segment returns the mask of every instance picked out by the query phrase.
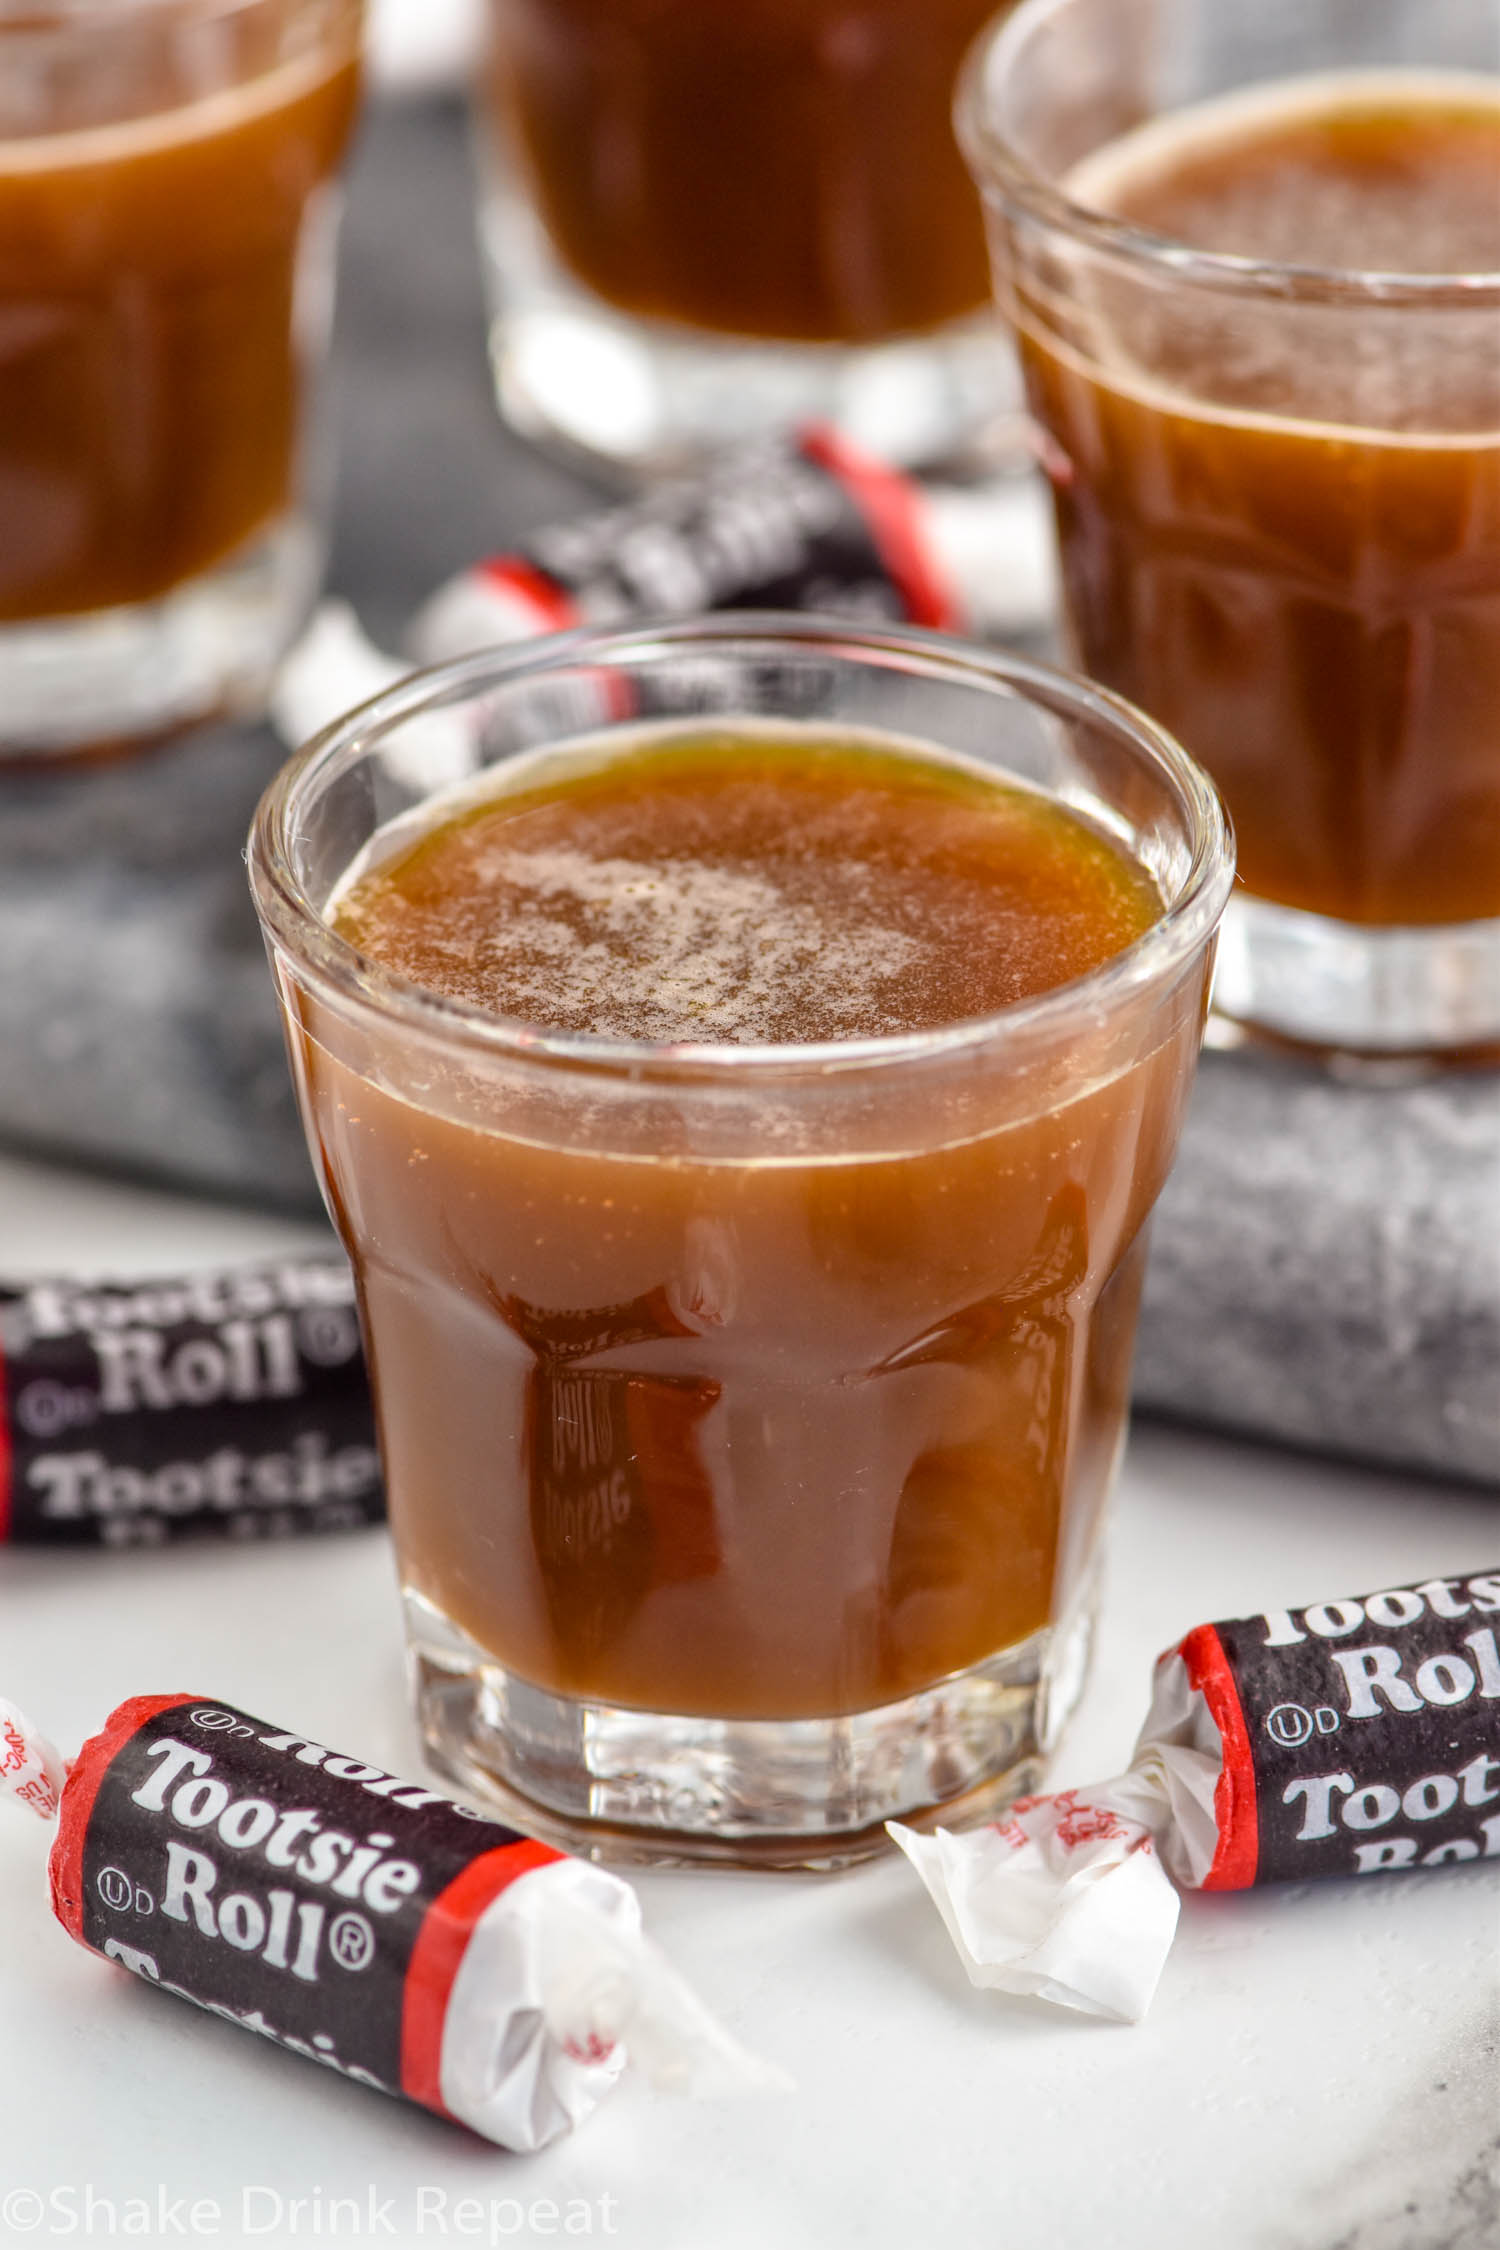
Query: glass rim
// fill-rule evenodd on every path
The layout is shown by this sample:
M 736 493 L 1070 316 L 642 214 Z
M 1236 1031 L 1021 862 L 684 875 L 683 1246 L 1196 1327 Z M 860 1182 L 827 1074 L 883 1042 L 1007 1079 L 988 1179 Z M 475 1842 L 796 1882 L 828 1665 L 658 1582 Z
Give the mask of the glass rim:
M 1084 1016 L 1096 1021 L 1180 972 L 1212 938 L 1232 889 L 1235 869 L 1230 818 L 1212 781 L 1170 734 L 1124 699 L 1092 682 L 1027 659 L 915 628 L 866 626 L 802 613 L 724 612 L 699 617 L 573 629 L 483 651 L 415 672 L 325 728 L 281 766 L 256 807 L 246 854 L 251 892 L 265 934 L 325 996 L 364 1015 L 398 1022 L 470 1053 L 642 1081 L 742 1083 L 928 1062 L 1000 1044 L 1031 1045 Z M 1178 894 L 1139 937 L 1087 974 L 1005 1008 L 919 1032 L 799 1043 L 634 1040 L 593 1033 L 559 1032 L 436 994 L 363 955 L 332 928 L 297 880 L 290 850 L 308 788 L 335 778 L 407 722 L 460 697 L 591 662 L 643 667 L 655 656 L 719 645 L 725 652 L 790 645 L 916 670 L 1101 724 L 1170 782 L 1184 811 L 1193 853 Z
M 993 121 L 994 80 L 1004 81 L 1033 29 L 1078 0 L 1021 0 L 1021 5 L 989 22 L 970 45 L 959 73 L 953 107 L 955 136 L 981 194 L 1082 242 L 1115 263 L 1155 270 L 1161 277 L 1237 294 L 1333 307 L 1386 307 L 1409 303 L 1431 308 L 1475 311 L 1500 306 L 1500 271 L 1421 273 L 1283 263 L 1207 251 L 1066 197 L 1045 174 L 1029 163 Z

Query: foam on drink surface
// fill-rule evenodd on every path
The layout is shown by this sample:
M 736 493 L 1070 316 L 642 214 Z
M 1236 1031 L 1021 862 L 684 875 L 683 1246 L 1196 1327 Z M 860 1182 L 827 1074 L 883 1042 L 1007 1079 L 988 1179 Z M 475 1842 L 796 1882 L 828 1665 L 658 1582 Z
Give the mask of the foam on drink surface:
M 1063 183 L 1069 199 L 1131 220 L 1196 248 L 1218 254 L 1316 268 L 1393 273 L 1500 272 L 1500 82 L 1467 72 L 1368 70 L 1320 74 L 1255 87 L 1166 115 L 1115 140 L 1074 167 Z
M 1049 800 L 964 767 L 860 740 L 719 732 L 650 743 L 552 784 L 499 793 L 435 823 L 418 841 L 357 876 L 335 905 L 335 926 L 363 951 L 425 989 L 551 1030 L 655 1041 L 778 1043 L 849 1039 L 919 1031 L 990 1012 L 1082 975 L 1132 941 L 1162 910 L 1147 873 L 1103 832 Z
M 1165 114 L 1105 145 L 1075 166 L 1060 183 L 1069 199 L 1210 255 L 1327 273 L 1423 276 L 1500 273 L 1500 82 L 1467 72 L 1368 70 L 1318 74 L 1261 85 Z M 1374 328 L 1368 311 L 1353 315 L 1333 296 L 1320 316 L 1303 304 L 1289 327 L 1272 297 L 1257 300 L 1202 286 L 1162 298 L 1101 283 L 1096 356 L 1140 392 L 1162 400 L 1213 399 L 1221 408 L 1397 434 L 1406 442 L 1447 442 L 1500 424 L 1500 325 L 1481 301 L 1434 315 L 1406 307 Z

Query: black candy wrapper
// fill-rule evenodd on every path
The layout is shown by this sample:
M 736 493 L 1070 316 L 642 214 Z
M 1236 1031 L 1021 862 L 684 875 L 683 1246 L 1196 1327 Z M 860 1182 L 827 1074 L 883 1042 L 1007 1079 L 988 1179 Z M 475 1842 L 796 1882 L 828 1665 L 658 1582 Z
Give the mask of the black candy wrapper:
M 469 1811 L 436 1791 L 201 1695 L 137 1696 L 118 1706 L 70 1765 L 23 1711 L 0 1700 L 0 1797 L 57 1824 L 49 1866 L 53 1912 L 72 1938 L 153 1985 L 371 2088 L 415 2102 L 518 2152 L 543 2147 L 590 2112 L 630 2059 L 657 2082 L 687 2093 L 740 2093 L 786 2085 L 718 2025 L 643 1932 L 638 1898 L 621 1879 Z
M 1224 1744 L 1217 1806 L 1218 1846 L 1202 1885 L 1206 1889 L 1438 1865 L 1500 1853 L 1500 1649 L 1497 1644 L 1499 1569 L 1195 1628 L 1179 1646 L 1191 1685 L 1202 1694 Z
M 481 1913 L 512 1881 L 562 1855 L 467 1812 L 441 1795 L 201 1697 L 139 1697 L 121 1707 L 73 1766 L 50 1867 L 54 1910 L 68 1932 L 90 1949 L 374 2088 L 443 2110 L 440 2065 L 445 2016 L 463 1949 Z
M 733 450 L 697 478 L 670 483 L 630 504 L 536 532 L 510 556 L 493 559 L 471 574 L 534 615 L 535 630 L 606 620 L 718 608 L 810 610 L 900 618 L 942 629 L 953 629 L 960 613 L 933 554 L 919 490 L 912 481 L 864 454 L 829 426 L 804 429 L 793 445 L 770 442 Z
M 384 1517 L 384 1498 L 351 1274 L 342 1258 L 320 1257 L 153 1280 L 92 1285 L 52 1279 L 0 1289 L 0 1542 L 149 1545 L 204 1531 L 242 1540 L 355 1527 Z
M 1364 1877 L 1500 1858 L 1500 1568 L 1195 1627 L 1157 1661 L 1149 1710 L 1124 1775 L 1016 1802 L 1005 1819 L 962 1834 L 891 1829 L 942 1913 L 972 1982 L 1114 2020 L 1137 2021 L 1148 2009 L 1176 1930 L 1179 1887 L 1217 1891 L 1320 1877 Z

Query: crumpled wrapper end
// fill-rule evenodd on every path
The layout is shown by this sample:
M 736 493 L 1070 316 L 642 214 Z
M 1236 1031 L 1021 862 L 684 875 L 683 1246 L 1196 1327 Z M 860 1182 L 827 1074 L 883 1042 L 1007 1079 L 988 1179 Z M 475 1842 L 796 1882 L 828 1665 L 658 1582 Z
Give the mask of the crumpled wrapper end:
M 1018 1800 L 1006 1819 L 976 1831 L 919 1833 L 892 1822 L 887 1830 L 912 1863 L 935 1902 L 975 1986 L 1032 1996 L 1113 2022 L 1138 2022 L 1150 2006 L 1175 1933 L 1179 1910 L 1178 1884 L 1200 1886 L 1214 1856 L 1223 1756 L 1220 1732 L 1179 1648 L 1167 1652 L 1156 1667 L 1151 1705 L 1127 1774 L 1070 1791 Z
M 0 1698 L 0 1799 L 60 1823 L 49 1866 L 54 1913 L 73 1938 L 150 1982 L 371 2085 L 459 2120 L 494 2143 L 520 2153 L 543 2148 L 585 2119 L 630 2062 L 667 2091 L 708 2097 L 790 2090 L 790 2078 L 752 2055 L 717 2021 L 643 1930 L 639 1897 L 621 1878 L 476 1817 L 472 1846 L 454 1815 L 466 1812 L 424 1789 L 388 1789 L 398 1779 L 228 1708 L 170 1694 L 127 1699 L 67 1768 L 56 1748 L 17 1707 Z M 85 1915 L 86 1895 L 118 1907 L 103 1879 L 119 1880 L 127 1900 L 158 1863 L 168 1781 L 141 1783 L 145 1761 L 165 1752 L 171 1784 L 208 1789 L 211 1819 L 251 1805 L 259 1834 L 228 1841 L 243 1865 L 268 1842 L 256 1786 L 282 1782 L 284 1757 L 297 1753 L 312 1808 L 286 1816 L 307 1832 L 366 1811 L 356 1791 L 383 1792 L 381 1846 L 410 1849 L 401 1891 L 371 1911 L 393 1917 L 416 1894 L 404 1927 L 390 1920 L 380 1943 L 361 1912 L 345 1918 L 368 1937 L 369 1987 L 345 2007 L 321 1990 L 323 2032 L 311 2040 L 286 2028 L 284 1976 L 314 1984 L 324 1908 L 315 1892 L 329 1881 L 291 1853 L 274 1861 L 285 1917 L 277 1942 L 243 1949 L 228 1954 L 198 1913 L 222 1865 L 200 1851 L 175 1933 L 158 1917 L 159 1936 L 128 1943 Z M 287 1960 L 292 1907 L 312 1920 L 306 1968 Z M 399 2073 L 384 2065 L 379 2024 L 399 2024 Z M 193 1727 L 207 1727 L 213 1753 L 194 1742 Z M 315 1898 L 298 1900 L 292 1884 L 311 1885 Z
M 49 1822 L 56 1817 L 67 1770 L 65 1761 L 55 1746 L 17 1706 L 0 1697 L 0 1802 L 12 1802 Z
M 545 2023 L 561 2049 L 574 2055 L 623 2050 L 659 2091 L 710 2099 L 796 2091 L 789 2074 L 751 2054 L 711 2013 L 642 1928 L 636 1895 L 604 1871 L 563 1860 L 527 1879 L 538 1900 L 534 1911 L 539 1979 Z M 612 1899 L 603 1892 L 606 1881 L 614 1887 Z
M 1020 1801 L 1006 1822 L 977 1832 L 921 1834 L 891 1822 L 887 1830 L 912 1863 L 941 1913 L 971 1982 L 978 1987 L 1034 1997 L 1112 2022 L 1138 2022 L 1151 2004 L 1176 1928 L 1180 1901 L 1144 1823 L 1106 1802 L 1106 1790 Z

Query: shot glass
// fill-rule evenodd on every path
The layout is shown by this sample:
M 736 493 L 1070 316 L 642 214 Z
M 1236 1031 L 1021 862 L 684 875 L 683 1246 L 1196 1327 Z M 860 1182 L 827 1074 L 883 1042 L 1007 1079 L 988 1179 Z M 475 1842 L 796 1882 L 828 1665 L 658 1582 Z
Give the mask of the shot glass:
M 331 316 L 337 170 L 356 107 L 360 6 L 357 0 L 46 0 L 0 16 L 0 759 L 115 747 L 258 706 L 275 664 L 308 612 L 321 574 L 329 465 L 318 390 Z
M 1129 134 L 1162 173 L 1220 131 L 1227 165 L 1247 117 L 1292 122 L 1309 101 L 1471 101 L 1490 117 L 1487 172 L 1494 180 L 1500 24 L 1490 0 L 1256 0 L 1029 0 L 982 39 L 965 69 L 959 133 L 986 203 L 1000 302 L 1017 332 L 1031 410 L 1045 432 L 1074 650 L 1081 666 L 1152 713 L 1211 770 L 1233 813 L 1242 884 L 1224 924 L 1216 1001 L 1232 1017 L 1319 1048 L 1397 1052 L 1485 1048 L 1500 1030 L 1500 271 L 1466 271 L 1437 238 L 1419 246 L 1424 271 L 1365 270 L 1373 190 L 1351 184 L 1345 214 L 1351 256 L 1337 267 L 1299 264 L 1321 175 L 1286 190 L 1281 259 L 1214 253 L 1110 212 Z
M 883 456 L 907 465 L 945 461 L 1003 441 L 1020 399 L 1014 359 L 991 314 L 982 218 L 951 132 L 951 100 L 960 59 L 994 4 L 987 0 L 491 0 L 488 51 L 478 84 L 482 243 L 492 311 L 492 354 L 502 412 L 528 434 L 630 476 L 690 469 L 710 450 L 816 417 L 833 420 Z
M 1232 842 L 1213 786 L 1156 726 L 1089 684 L 921 632 L 847 630 L 827 620 L 727 616 L 622 632 L 582 631 L 420 674 L 330 729 L 285 768 L 260 805 L 249 855 L 310 1150 L 358 1278 L 420 1725 L 435 1765 L 536 1831 L 608 1857 L 836 1866 L 880 1848 L 887 1817 L 976 1817 L 1032 1783 L 1083 1682 L 1094 1614 L 1101 1521 L 1126 1421 L 1131 1351 L 1150 1210 L 1170 1165 L 1198 1051 L 1216 926 L 1232 881 Z M 1149 868 L 1164 900 L 1159 921 L 1099 969 L 1030 1002 L 927 1033 L 815 1045 L 652 1044 L 547 1030 L 437 998 L 358 954 L 329 926 L 328 903 L 348 871 L 516 758 L 571 742 L 630 746 L 654 714 L 862 729 L 981 762 L 1093 815 Z

